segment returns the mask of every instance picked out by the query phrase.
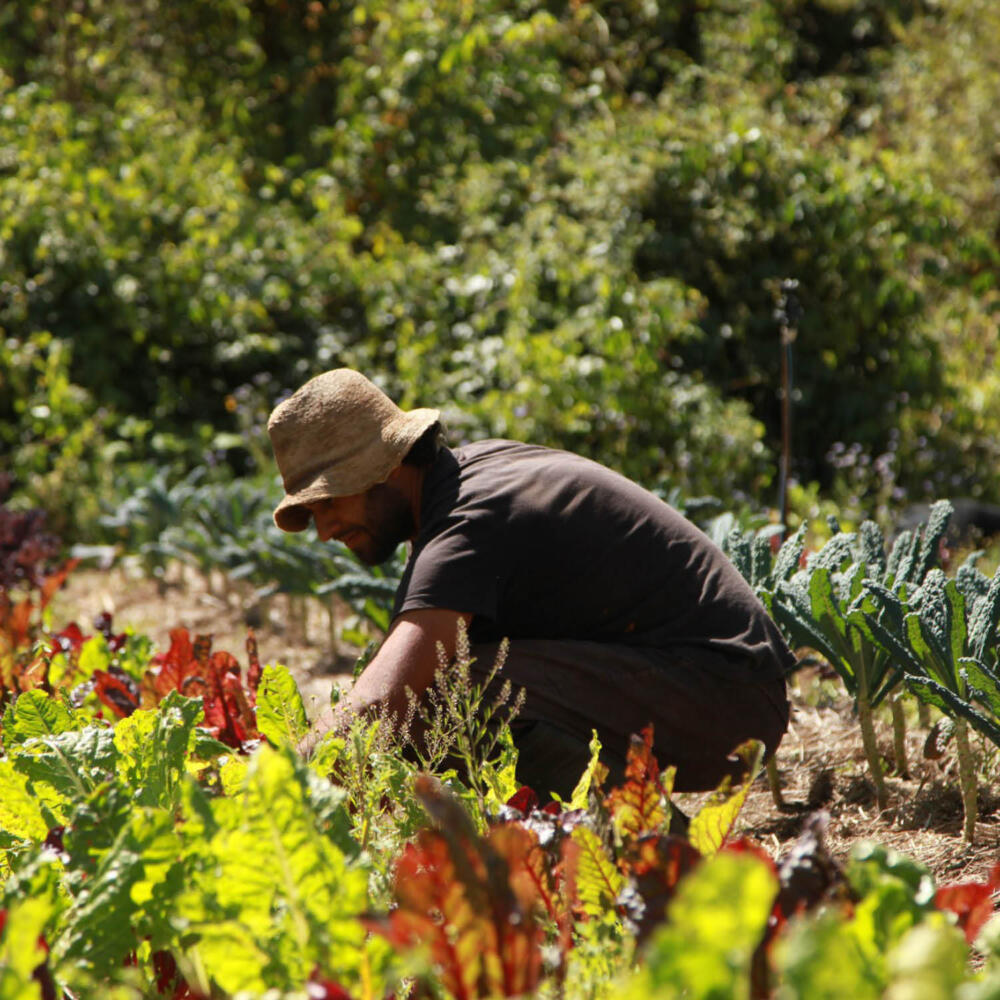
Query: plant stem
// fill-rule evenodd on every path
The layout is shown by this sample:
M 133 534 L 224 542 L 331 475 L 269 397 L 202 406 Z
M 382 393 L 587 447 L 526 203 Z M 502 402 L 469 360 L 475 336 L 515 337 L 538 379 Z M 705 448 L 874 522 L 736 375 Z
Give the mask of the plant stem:
M 968 738 L 968 724 L 964 718 L 955 718 L 954 723 L 954 737 L 959 767 L 959 773 L 964 813 L 963 836 L 967 843 L 974 843 L 975 826 L 978 808 L 977 797 L 977 786 L 974 762 Z
M 930 708 L 928 704 L 922 701 L 918 701 L 918 721 L 921 728 L 925 729 L 929 729 L 932 723 L 931 718 Z
M 768 761 L 766 765 L 766 771 L 768 783 L 774 804 L 778 807 L 783 807 L 785 804 L 780 778 L 776 763 L 776 759 L 773 755 Z
M 900 777 L 908 778 L 909 774 L 906 745 L 906 722 L 903 701 L 904 695 L 903 691 L 898 691 L 890 697 L 890 707 L 892 716 L 894 753 L 896 764 L 896 770 Z
M 867 689 L 859 690 L 856 705 L 864 750 L 875 788 L 877 806 L 880 811 L 886 809 L 888 802 L 881 762 L 874 730 L 871 708 Z

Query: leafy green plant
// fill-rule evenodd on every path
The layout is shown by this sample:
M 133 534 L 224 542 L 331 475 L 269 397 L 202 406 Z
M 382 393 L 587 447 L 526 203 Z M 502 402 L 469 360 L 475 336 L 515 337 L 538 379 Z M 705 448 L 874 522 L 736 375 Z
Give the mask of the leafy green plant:
M 671 773 L 659 771 L 648 730 L 631 741 L 624 784 L 605 791 L 598 745 L 571 802 L 539 808 L 537 796 L 523 788 L 484 818 L 474 793 L 453 777 L 416 776 L 380 724 L 360 720 L 351 735 L 329 739 L 307 766 L 291 749 L 305 725 L 301 699 L 286 671 L 269 665 L 257 690 L 258 723 L 270 743 L 236 755 L 204 729 L 206 701 L 174 692 L 112 724 L 40 690 L 22 692 L 4 714 L 0 765 L 0 999 L 59 994 L 236 998 L 311 996 L 381 998 L 413 987 L 456 1000 L 498 996 L 673 997 L 681 990 L 700 996 L 836 996 L 829 970 L 867 997 L 905 988 L 996 988 L 997 968 L 988 921 L 1000 866 L 986 882 L 936 888 L 924 869 L 885 849 L 859 846 L 843 872 L 822 846 L 822 825 L 814 822 L 777 866 L 757 846 L 732 839 L 740 807 L 759 766 L 760 745 L 747 748 L 747 779 L 710 797 L 691 821 L 689 840 L 672 832 Z M 988 958 L 980 971 L 967 965 L 973 940 Z
M 514 692 L 509 680 L 491 688 L 506 659 L 507 645 L 501 644 L 496 659 L 482 680 L 474 681 L 470 670 L 472 659 L 468 635 L 464 625 L 459 624 L 455 656 L 449 661 L 439 647 L 439 662 L 433 683 L 419 700 L 410 692 L 410 713 L 414 751 L 424 770 L 438 770 L 447 760 L 457 766 L 462 780 L 474 791 L 483 823 L 491 809 L 506 801 L 515 790 L 513 775 L 516 758 L 509 727 L 524 702 L 524 691 Z
M 888 800 L 873 724 L 873 711 L 893 692 L 903 677 L 903 664 L 871 635 L 870 620 L 887 612 L 874 600 L 872 582 L 889 591 L 921 583 L 938 559 L 939 544 L 946 528 L 952 505 L 944 500 L 935 505 L 923 532 L 904 532 L 896 540 L 887 558 L 882 532 L 874 522 L 864 522 L 857 533 L 842 533 L 835 521 L 831 526 L 835 533 L 823 547 L 809 558 L 805 569 L 778 583 L 767 601 L 772 614 L 794 646 L 806 646 L 823 656 L 839 675 L 855 704 L 866 757 L 880 810 L 886 808 Z
M 881 588 L 870 588 L 884 611 L 879 618 L 867 615 L 869 634 L 905 669 L 907 686 L 923 701 L 938 708 L 954 721 L 953 734 L 957 753 L 965 819 L 963 829 L 965 840 L 973 841 L 977 811 L 977 782 L 974 762 L 968 740 L 969 725 L 1000 747 L 1000 675 L 997 670 L 997 627 L 1000 620 L 1000 574 L 996 575 L 985 593 L 970 601 L 954 579 L 948 579 L 940 569 L 931 569 L 918 589 L 900 594 Z M 885 627 L 888 619 L 896 628 Z
M 14 693 L 46 684 L 47 637 L 44 618 L 47 607 L 74 567 L 75 561 L 61 561 L 61 541 L 46 529 L 44 512 L 38 509 L 18 512 L 9 509 L 5 501 L 10 480 L 0 474 L 0 709 Z
M 287 625 L 306 635 L 304 598 L 318 599 L 325 604 L 331 645 L 339 636 L 363 647 L 366 641 L 365 625 L 381 633 L 388 629 L 391 605 L 404 562 L 400 552 L 384 566 L 368 567 L 359 562 L 347 548 L 337 543 L 322 544 L 305 536 L 290 536 L 277 528 L 271 515 L 280 495 L 252 480 L 212 478 L 208 469 L 200 466 L 174 481 L 166 470 L 160 470 L 101 521 L 129 553 L 136 553 L 146 570 L 162 582 L 168 566 L 174 562 L 193 568 L 202 576 L 209 590 L 224 599 L 244 601 L 257 610 L 276 594 L 286 595 L 298 618 Z M 354 615 L 354 623 L 338 621 L 338 608 L 346 605 Z M 254 588 L 248 593 L 239 589 L 241 584 Z

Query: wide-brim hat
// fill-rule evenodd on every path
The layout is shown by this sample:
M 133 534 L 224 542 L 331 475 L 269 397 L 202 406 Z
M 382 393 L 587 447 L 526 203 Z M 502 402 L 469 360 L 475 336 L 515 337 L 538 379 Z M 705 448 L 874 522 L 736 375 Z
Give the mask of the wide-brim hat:
M 305 505 L 325 499 L 360 494 L 388 478 L 414 444 L 440 417 L 439 410 L 426 408 L 404 411 L 361 373 L 346 368 L 332 370 L 316 376 L 273 410 L 267 428 L 286 494 L 273 513 L 275 523 L 286 532 L 304 531 L 312 516 Z

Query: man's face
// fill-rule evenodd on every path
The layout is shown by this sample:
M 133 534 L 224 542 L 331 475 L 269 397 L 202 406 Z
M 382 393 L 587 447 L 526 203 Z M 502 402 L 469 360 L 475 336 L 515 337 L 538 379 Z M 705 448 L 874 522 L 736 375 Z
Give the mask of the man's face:
M 386 561 L 401 543 L 413 537 L 416 527 L 410 504 L 401 492 L 387 482 L 374 486 L 364 493 L 318 501 L 307 506 L 313 516 L 319 538 L 323 541 L 334 539 L 342 542 L 366 565 L 377 565 Z

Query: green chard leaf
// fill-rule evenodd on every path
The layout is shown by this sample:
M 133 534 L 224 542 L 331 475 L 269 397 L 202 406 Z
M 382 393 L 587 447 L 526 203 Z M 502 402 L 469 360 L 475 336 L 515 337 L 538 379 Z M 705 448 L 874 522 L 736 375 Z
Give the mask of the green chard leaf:
M 750 969 L 752 956 L 762 938 L 778 889 L 777 879 L 765 863 L 749 854 L 722 853 L 704 862 L 682 879 L 667 910 L 668 922 L 655 933 L 645 954 L 645 967 L 620 993 L 628 1000 L 645 1000 L 649 997 L 691 996 L 716 1000 L 741 1000 L 750 996 Z
M 710 856 L 716 853 L 732 830 L 752 785 L 760 771 L 766 748 L 761 741 L 748 740 L 733 752 L 744 761 L 746 770 L 744 780 L 733 790 L 728 777 L 710 796 L 691 820 L 688 835 L 691 844 L 703 855 Z
M 14 767 L 25 775 L 36 789 L 49 789 L 68 803 L 82 803 L 103 783 L 114 775 L 118 756 L 114 743 L 114 732 L 110 729 L 91 726 L 79 731 L 68 731 L 35 740 L 14 758 Z
M 55 735 L 76 729 L 76 724 L 70 711 L 62 702 L 39 689 L 34 689 L 22 693 L 6 711 L 3 724 L 4 744 L 9 751 L 32 739 Z
M 600 762 L 601 743 L 596 730 L 592 730 L 592 737 L 589 745 L 590 757 L 588 764 L 574 788 L 568 808 L 572 810 L 577 809 L 585 809 L 588 805 L 591 789 L 599 790 L 607 769 Z
M 308 732 L 309 724 L 302 698 L 294 679 L 286 667 L 279 664 L 270 664 L 264 668 L 257 694 L 256 713 L 258 730 L 273 746 L 295 745 Z
M 603 918 L 612 910 L 625 884 L 625 879 L 615 866 L 597 835 L 586 826 L 581 825 L 574 828 L 571 834 L 571 842 L 574 849 L 570 854 L 575 872 L 577 900 L 584 912 L 597 919 Z
M 117 764 L 118 775 L 124 785 L 133 790 L 136 804 L 152 806 L 159 805 L 171 808 L 177 804 L 179 784 L 184 774 L 187 755 L 194 738 L 195 727 L 204 714 L 200 699 L 188 699 L 172 690 L 155 710 L 139 710 L 118 722 L 114 731 L 114 744 L 119 753 Z
M 178 865 L 180 841 L 173 829 L 173 816 L 165 810 L 131 809 L 128 820 L 99 861 L 92 875 L 81 883 L 65 920 L 66 929 L 54 944 L 53 955 L 59 965 L 73 968 L 79 975 L 98 980 L 111 977 L 144 936 L 168 927 L 170 896 L 179 889 L 178 880 L 167 878 L 170 868 Z
M 0 759 L 0 830 L 5 835 L 6 846 L 0 842 L 0 874 L 7 863 L 8 849 L 23 843 L 39 842 L 45 839 L 49 826 L 40 802 L 30 791 L 26 777 L 14 769 L 10 759 Z
M 43 999 L 38 981 L 32 977 L 36 968 L 46 961 L 46 950 L 41 941 L 51 939 L 65 905 L 59 886 L 59 865 L 51 860 L 36 858 L 26 869 L 13 877 L 7 884 L 0 902 L 0 910 L 7 910 L 0 938 L 0 999 L 14 1000 Z
M 299 988 L 313 967 L 336 968 L 341 979 L 357 976 L 362 958 L 363 929 L 357 917 L 367 906 L 367 877 L 362 869 L 352 866 L 334 841 L 350 821 L 335 824 L 330 813 L 345 807 L 327 802 L 317 811 L 309 788 L 316 780 L 290 750 L 275 750 L 264 746 L 252 757 L 243 785 L 230 797 L 211 801 L 214 829 L 198 824 L 196 849 L 200 858 L 177 904 L 192 941 L 192 958 L 221 989 L 229 993 Z

